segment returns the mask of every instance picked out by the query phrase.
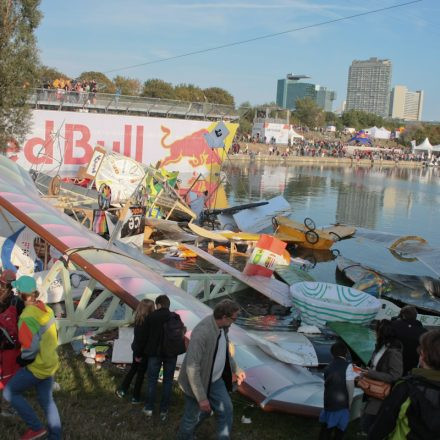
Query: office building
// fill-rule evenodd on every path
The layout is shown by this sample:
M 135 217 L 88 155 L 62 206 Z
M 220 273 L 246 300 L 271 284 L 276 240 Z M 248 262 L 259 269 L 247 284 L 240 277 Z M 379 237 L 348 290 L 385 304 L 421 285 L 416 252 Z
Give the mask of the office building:
M 422 117 L 422 112 L 424 95 L 423 91 L 409 91 L 406 86 L 400 85 L 396 85 L 391 92 L 390 105 L 390 115 L 392 118 L 401 119 L 407 121 L 420 121 Z
M 278 80 L 277 85 L 277 93 L 276 102 L 278 106 L 292 110 L 296 110 L 296 100 L 308 97 L 314 100 L 316 104 L 324 110 L 331 112 L 333 102 L 336 98 L 336 92 L 329 90 L 325 87 L 314 84 L 300 81 L 311 77 L 303 75 L 298 75 L 288 74 L 285 79 Z
M 346 110 L 359 110 L 385 117 L 389 116 L 390 90 L 392 69 L 391 60 L 385 59 L 369 58 L 371 59 L 363 61 L 359 60 L 354 60 L 349 69 L 346 106 Z

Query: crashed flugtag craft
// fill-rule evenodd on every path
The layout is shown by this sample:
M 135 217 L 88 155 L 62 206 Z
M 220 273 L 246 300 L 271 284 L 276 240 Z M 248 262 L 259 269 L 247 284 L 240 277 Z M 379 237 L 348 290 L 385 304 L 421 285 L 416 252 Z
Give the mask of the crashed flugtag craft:
M 111 328 L 125 323 L 131 318 L 133 309 L 141 298 L 147 297 L 154 298 L 157 294 L 166 293 L 171 298 L 171 308 L 178 311 L 189 331 L 204 317 L 211 313 L 211 309 L 146 266 L 90 231 L 40 198 L 28 173 L 5 157 L 0 156 L 0 214 L 27 226 L 63 255 L 76 269 L 84 271 L 94 280 L 84 291 L 78 303 L 74 303 L 73 298 L 67 295 L 65 299 L 65 317 L 57 319 L 61 341 L 67 342 L 78 336 L 80 328 Z M 240 392 L 259 404 L 261 408 L 270 411 L 278 410 L 285 412 L 317 417 L 323 405 L 323 379 L 305 368 L 291 363 L 282 362 L 268 355 L 248 333 L 234 324 L 231 328 L 230 336 L 236 361 L 246 373 L 246 380 L 239 388 Z M 91 318 L 94 311 L 107 303 L 107 308 L 102 319 Z M 105 289 L 94 298 L 93 282 L 97 282 Z M 121 307 L 124 311 L 123 319 L 116 319 L 115 314 Z M 63 268 L 67 261 L 55 263 Z

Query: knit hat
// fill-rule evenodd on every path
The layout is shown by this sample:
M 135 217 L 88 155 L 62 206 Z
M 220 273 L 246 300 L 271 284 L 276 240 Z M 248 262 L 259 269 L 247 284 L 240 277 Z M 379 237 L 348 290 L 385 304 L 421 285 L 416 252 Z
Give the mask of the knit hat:
M 0 276 L 0 283 L 5 285 L 10 283 L 16 279 L 16 273 L 13 271 L 9 269 L 7 269 L 3 271 Z
M 37 290 L 35 279 L 29 276 L 23 275 L 15 281 L 12 282 L 12 287 L 16 288 L 17 292 L 24 294 L 31 294 Z

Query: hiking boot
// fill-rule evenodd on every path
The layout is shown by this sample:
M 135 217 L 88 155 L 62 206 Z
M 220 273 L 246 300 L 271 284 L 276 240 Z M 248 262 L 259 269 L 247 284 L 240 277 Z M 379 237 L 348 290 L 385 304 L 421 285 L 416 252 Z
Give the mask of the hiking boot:
M 142 401 L 138 398 L 132 397 L 131 400 L 131 404 L 135 405 L 138 404 L 142 403 Z
M 48 432 L 47 431 L 45 428 L 41 428 L 41 429 L 35 431 L 31 429 L 29 429 L 19 438 L 22 440 L 32 440 L 41 438 L 47 435 Z
M 161 422 L 165 422 L 168 418 L 168 411 L 163 411 L 165 412 L 160 412 L 160 413 L 159 417 Z
M 153 411 L 145 408 L 143 408 L 142 411 L 148 418 L 151 418 L 153 414 Z
M 115 392 L 116 396 L 119 398 L 123 398 L 126 394 L 127 393 L 123 390 L 117 389 Z

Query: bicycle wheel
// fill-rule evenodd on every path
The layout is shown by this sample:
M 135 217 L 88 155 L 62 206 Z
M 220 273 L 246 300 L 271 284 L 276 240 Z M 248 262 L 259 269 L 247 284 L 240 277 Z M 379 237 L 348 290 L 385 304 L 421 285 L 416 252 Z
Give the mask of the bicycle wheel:
M 307 217 L 304 220 L 304 224 L 310 231 L 314 231 L 316 229 L 316 225 L 314 221 L 311 218 Z
M 310 230 L 305 233 L 305 238 L 308 243 L 312 244 L 316 244 L 319 240 L 319 235 L 314 231 Z

